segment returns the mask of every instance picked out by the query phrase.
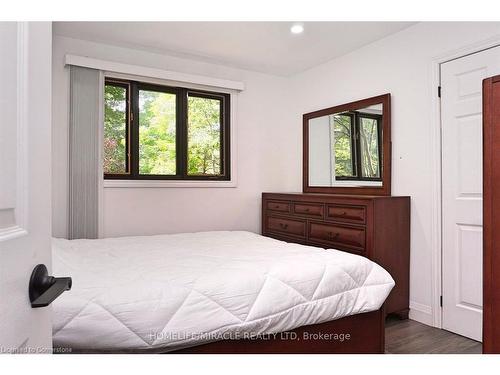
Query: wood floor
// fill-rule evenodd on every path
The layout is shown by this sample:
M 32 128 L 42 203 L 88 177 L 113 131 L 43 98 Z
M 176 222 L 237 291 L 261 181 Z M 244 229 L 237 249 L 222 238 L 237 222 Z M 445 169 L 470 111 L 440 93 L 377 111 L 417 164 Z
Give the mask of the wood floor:
M 450 332 L 431 327 L 412 320 L 401 320 L 390 318 L 386 321 L 386 354 L 482 354 L 482 347 L 481 343 Z

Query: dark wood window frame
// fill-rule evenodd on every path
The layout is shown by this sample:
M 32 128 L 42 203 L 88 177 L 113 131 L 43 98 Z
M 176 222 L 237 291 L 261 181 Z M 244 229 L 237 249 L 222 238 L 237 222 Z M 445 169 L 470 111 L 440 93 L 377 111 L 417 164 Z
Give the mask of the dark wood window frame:
M 378 170 L 379 176 L 381 176 L 382 154 L 382 115 L 363 113 L 356 111 L 346 112 L 339 114 L 351 117 L 351 151 L 352 155 L 351 157 L 353 176 L 336 176 L 336 180 L 377 181 L 382 181 L 382 177 L 366 177 L 362 176 L 361 138 L 360 134 L 361 124 L 361 118 L 368 118 L 377 120 L 377 131 L 378 163 Z
M 111 78 L 105 78 L 105 85 L 110 85 L 127 88 L 126 127 L 126 150 L 127 154 L 126 163 L 127 172 L 122 174 L 110 174 L 104 173 L 104 178 L 111 180 L 144 180 L 205 181 L 230 181 L 231 177 L 230 155 L 230 94 L 179 87 L 167 86 L 135 81 Z M 140 90 L 153 91 L 176 94 L 176 175 L 139 174 L 139 94 Z M 214 175 L 202 175 L 188 174 L 188 100 L 189 96 L 218 100 L 220 104 L 220 174 Z

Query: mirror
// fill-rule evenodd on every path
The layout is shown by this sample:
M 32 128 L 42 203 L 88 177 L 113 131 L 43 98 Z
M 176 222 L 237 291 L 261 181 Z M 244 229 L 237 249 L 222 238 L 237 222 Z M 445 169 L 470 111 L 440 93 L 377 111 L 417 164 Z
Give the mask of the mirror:
M 304 115 L 304 192 L 324 192 L 358 194 L 390 195 L 390 94 L 366 99 L 329 108 Z

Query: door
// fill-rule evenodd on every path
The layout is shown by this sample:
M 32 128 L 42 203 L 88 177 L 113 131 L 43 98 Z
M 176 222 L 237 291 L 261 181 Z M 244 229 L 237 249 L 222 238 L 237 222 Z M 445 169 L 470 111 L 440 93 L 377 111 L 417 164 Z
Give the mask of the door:
M 51 182 L 50 178 L 51 152 L 51 23 L 28 23 L 0 22 L 0 211 L 0 352 L 50 352 L 52 347 L 51 336 L 51 314 L 50 307 L 31 309 L 28 293 L 28 284 L 32 270 L 40 262 L 50 267 L 51 259 L 50 241 L 51 223 Z
M 442 127 L 442 194 L 443 244 L 442 261 L 443 301 L 442 320 L 443 328 L 482 342 L 482 209 L 483 199 L 482 160 L 482 82 L 484 78 L 500 73 L 500 46 L 445 63 L 441 65 L 441 80 L 442 90 L 441 105 Z

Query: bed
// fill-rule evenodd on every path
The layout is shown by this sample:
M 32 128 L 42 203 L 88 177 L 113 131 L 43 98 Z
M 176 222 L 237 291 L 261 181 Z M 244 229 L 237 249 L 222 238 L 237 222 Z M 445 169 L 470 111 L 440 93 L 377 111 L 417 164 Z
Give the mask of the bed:
M 99 353 L 149 353 L 162 352 L 237 353 L 283 353 L 331 352 L 336 353 L 383 352 L 384 324 L 383 304 L 394 285 L 393 279 L 382 267 L 363 257 L 336 250 L 327 250 L 285 242 L 242 231 L 225 231 L 87 240 L 53 239 L 53 270 L 55 275 L 71 275 L 74 287 L 54 302 L 53 344 L 57 348 L 71 348 L 72 352 Z

